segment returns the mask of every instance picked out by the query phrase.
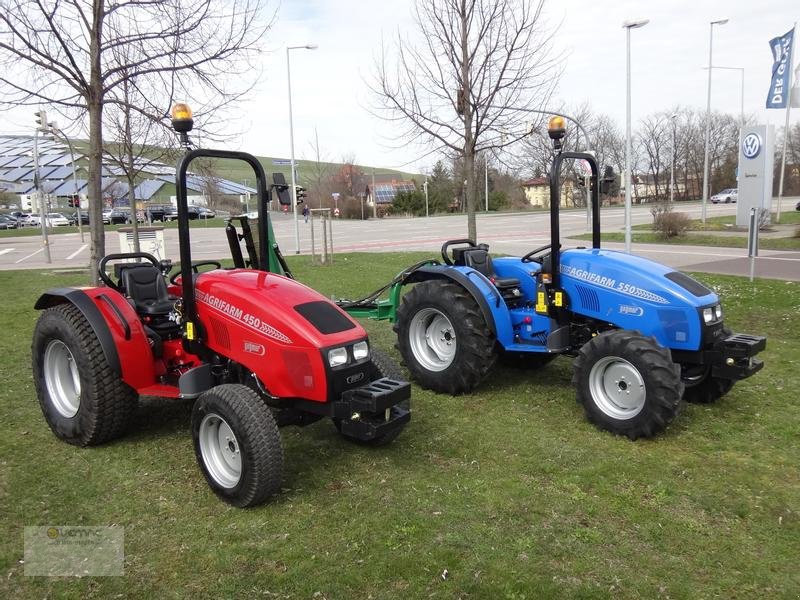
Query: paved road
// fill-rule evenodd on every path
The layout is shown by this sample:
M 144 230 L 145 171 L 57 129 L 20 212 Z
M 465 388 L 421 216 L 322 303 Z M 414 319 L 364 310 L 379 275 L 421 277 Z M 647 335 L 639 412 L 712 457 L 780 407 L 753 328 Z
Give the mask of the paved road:
M 448 215 L 429 218 L 397 218 L 363 221 L 342 220 L 334 223 L 334 248 L 336 253 L 356 251 L 379 252 L 410 250 L 425 250 L 437 255 L 442 243 L 449 239 L 465 237 L 467 228 L 465 215 Z M 549 214 L 545 213 L 478 214 L 477 224 L 480 241 L 488 243 L 494 252 L 519 255 L 549 242 Z M 89 245 L 81 242 L 78 234 L 50 235 L 52 265 L 46 265 L 39 237 L 0 238 L 0 269 L 55 268 L 84 268 L 88 265 Z M 750 273 L 745 249 L 635 244 L 633 248 L 635 253 L 674 267 L 689 270 L 742 274 Z M 756 264 L 756 276 L 800 281 L 800 252 L 762 250 Z M 202 260 L 230 257 L 227 241 L 221 228 L 192 228 L 193 258 Z M 295 250 L 292 215 L 276 214 L 273 221 L 278 242 L 285 255 L 293 254 Z M 588 232 L 585 211 L 562 211 L 561 226 L 563 238 Z M 604 231 L 621 231 L 624 223 L 624 212 L 621 207 L 603 208 L 601 219 Z M 178 250 L 176 229 L 166 229 L 163 256 L 177 259 Z M 300 219 L 301 253 L 311 253 L 310 226 Z M 653 222 L 648 207 L 634 207 L 632 212 L 634 224 Z M 708 217 L 735 213 L 735 205 L 708 205 Z M 118 232 L 109 232 L 106 239 L 107 252 L 119 251 Z M 681 206 L 681 211 L 699 219 L 701 209 L 698 203 Z M 607 243 L 606 247 L 622 250 L 623 244 Z M 588 242 L 574 242 L 579 246 Z

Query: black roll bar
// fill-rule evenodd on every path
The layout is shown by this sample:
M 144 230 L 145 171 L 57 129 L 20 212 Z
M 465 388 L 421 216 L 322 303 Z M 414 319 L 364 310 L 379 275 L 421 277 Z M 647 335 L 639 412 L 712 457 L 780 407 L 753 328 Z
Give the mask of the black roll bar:
M 555 154 L 550 173 L 550 217 L 551 239 L 551 267 L 552 284 L 554 288 L 560 288 L 560 226 L 559 211 L 561 191 L 560 180 L 560 174 L 562 163 L 565 159 L 580 159 L 585 160 L 589 163 L 592 173 L 594 184 L 591 188 L 592 216 L 592 240 L 593 248 L 600 248 L 600 217 L 599 194 L 600 181 L 598 164 L 594 156 L 587 153 L 566 151 Z
M 262 166 L 255 156 L 243 152 L 206 149 L 195 149 L 187 151 L 179 160 L 176 169 L 176 198 L 178 214 L 178 226 L 182 287 L 183 323 L 192 323 L 192 327 L 197 327 L 196 318 L 197 314 L 194 291 L 194 279 L 192 275 L 190 239 L 186 177 L 189 164 L 195 159 L 201 157 L 240 160 L 249 164 L 255 173 L 257 186 L 259 225 L 258 229 L 259 249 L 259 265 L 262 270 L 268 269 L 268 217 L 267 206 L 269 196 L 265 173 Z

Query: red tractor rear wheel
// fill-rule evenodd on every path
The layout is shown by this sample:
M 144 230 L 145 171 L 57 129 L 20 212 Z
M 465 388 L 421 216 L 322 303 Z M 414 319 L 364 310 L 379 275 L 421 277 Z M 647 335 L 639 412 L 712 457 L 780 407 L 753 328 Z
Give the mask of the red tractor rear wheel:
M 39 402 L 46 421 L 55 435 L 64 441 L 79 446 L 91 446 L 115 439 L 123 434 L 137 403 L 136 392 L 125 384 L 107 363 L 100 342 L 91 326 L 77 307 L 71 304 L 62 304 L 43 311 L 35 327 L 32 346 L 33 376 Z

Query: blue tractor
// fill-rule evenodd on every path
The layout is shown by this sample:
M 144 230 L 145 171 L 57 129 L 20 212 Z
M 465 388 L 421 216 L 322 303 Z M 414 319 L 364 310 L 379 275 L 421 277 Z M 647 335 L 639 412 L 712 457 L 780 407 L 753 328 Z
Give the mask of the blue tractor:
M 491 258 L 488 246 L 469 240 L 451 240 L 442 246 L 442 265 L 433 260 L 402 273 L 394 286 L 415 284 L 401 299 L 394 316 L 399 350 L 414 380 L 425 388 L 456 395 L 473 390 L 488 375 L 499 356 L 534 369 L 561 355 L 574 357 L 574 384 L 588 419 L 598 427 L 633 439 L 652 436 L 665 429 L 678 413 L 683 401 L 713 402 L 728 392 L 736 381 L 753 375 L 764 366 L 755 356 L 767 345 L 765 337 L 733 333 L 725 326 L 719 297 L 712 290 L 683 273 L 650 260 L 600 247 L 599 194 L 602 184 L 595 158 L 590 154 L 562 151 L 563 122 L 554 122 L 549 130 L 556 149 L 550 176 L 551 243 L 519 257 Z M 565 160 L 586 160 L 592 169 L 591 197 L 593 218 L 592 247 L 561 250 L 559 226 L 560 170 Z M 400 299 L 399 291 L 394 290 L 392 304 Z M 345 307 L 356 312 L 358 305 Z

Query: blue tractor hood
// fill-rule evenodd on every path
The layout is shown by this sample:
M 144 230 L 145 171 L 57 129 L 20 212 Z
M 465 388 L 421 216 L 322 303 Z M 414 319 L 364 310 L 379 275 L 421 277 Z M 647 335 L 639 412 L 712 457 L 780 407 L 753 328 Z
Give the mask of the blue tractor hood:
M 711 290 L 687 275 L 651 260 L 617 251 L 600 249 L 571 249 L 562 252 L 560 260 L 561 286 L 568 294 L 573 312 L 605 321 L 621 328 L 637 330 L 643 334 L 655 336 L 662 345 L 676 349 L 695 350 L 701 345 L 703 327 L 702 308 L 719 304 L 718 296 Z

